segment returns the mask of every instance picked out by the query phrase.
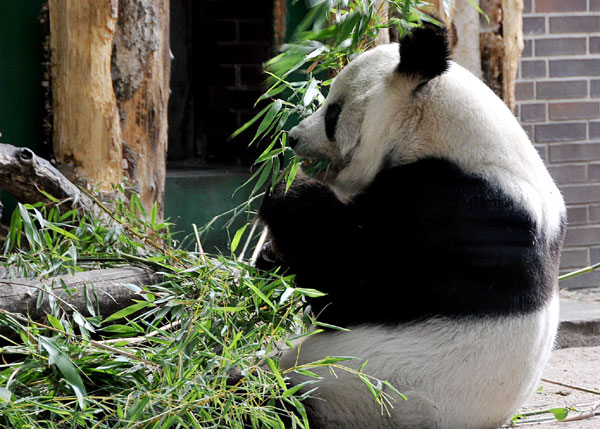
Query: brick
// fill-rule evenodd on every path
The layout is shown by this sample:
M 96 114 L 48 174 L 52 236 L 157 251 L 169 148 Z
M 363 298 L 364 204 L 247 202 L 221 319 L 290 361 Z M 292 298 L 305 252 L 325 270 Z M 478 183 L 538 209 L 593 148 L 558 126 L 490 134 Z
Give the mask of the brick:
M 521 78 L 533 78 L 546 77 L 546 61 L 539 61 L 521 61 L 520 64 L 521 74 Z
M 532 0 L 524 0 L 523 8 L 523 12 L 526 13 L 528 13 L 532 12 Z
M 228 89 L 221 89 L 210 98 L 211 106 L 217 109 L 225 110 L 234 109 L 232 110 L 245 109 L 251 109 L 257 99 L 260 95 L 260 91 L 252 90 Z
M 550 17 L 550 34 L 563 33 L 587 33 L 600 31 L 600 16 L 564 16 L 560 17 Z M 572 0 L 566 0 L 569 2 Z
M 600 37 L 590 37 L 590 53 L 600 53 Z
M 245 19 L 253 18 L 258 19 L 263 19 L 271 15 L 271 2 L 263 1 L 231 0 L 226 1 L 220 0 L 204 0 L 205 8 L 205 16 L 209 16 L 213 19 L 220 19 L 225 18 L 232 19 L 236 18 Z
M 592 245 L 600 243 L 600 227 L 579 227 L 577 228 L 568 228 L 566 233 L 565 244 L 567 246 L 581 246 Z
M 590 262 L 586 265 L 590 265 L 596 263 L 600 261 L 600 247 L 592 247 L 590 250 Z
M 238 115 L 233 112 L 219 111 L 216 109 L 212 109 L 208 114 L 206 123 L 208 127 L 216 130 L 220 129 L 231 130 L 235 130 L 238 126 Z
M 266 74 L 265 74 L 262 66 L 257 65 L 255 66 L 240 66 L 240 70 L 241 82 L 242 86 L 247 86 L 260 88 L 264 82 L 266 78 Z
M 600 283 L 600 271 L 595 271 L 567 279 L 560 282 L 560 287 L 567 289 L 575 289 L 589 287 L 597 287 Z M 567 271 L 572 271 L 571 269 Z
M 596 223 L 600 222 L 600 205 L 590 205 L 589 208 L 589 221 L 592 222 Z M 596 249 L 600 250 L 600 247 Z M 597 259 L 599 258 L 594 258 Z
M 271 40 L 272 36 L 270 32 L 270 26 L 264 22 L 256 21 L 240 21 L 239 23 L 240 41 L 246 42 L 251 41 L 263 41 L 268 42 Z
M 535 55 L 538 56 L 574 55 L 586 53 L 586 38 L 551 38 L 545 39 L 539 39 L 535 41 Z
M 549 117 L 551 121 L 580 119 L 594 119 L 600 117 L 600 103 L 596 102 L 571 102 L 567 103 L 553 103 L 549 104 Z
M 520 107 L 521 121 L 526 122 L 541 122 L 545 121 L 546 117 L 546 104 L 522 104 Z
M 527 38 L 524 42 L 524 48 L 521 55 L 522 58 L 527 58 L 532 56 L 533 52 L 533 40 Z
M 530 139 L 532 139 L 531 138 L 533 134 L 533 126 L 531 125 L 522 125 L 522 128 Z
M 589 138 L 592 139 L 600 139 L 600 122 L 589 122 L 588 127 L 589 125 Z
M 523 33 L 527 35 L 532 34 L 544 34 L 546 30 L 545 21 L 545 17 L 523 17 Z
M 574 60 L 551 60 L 549 63 L 549 71 L 551 77 L 566 77 L 589 76 L 596 76 L 600 75 L 600 59 L 578 59 Z
M 570 144 L 565 144 L 551 145 L 549 152 L 551 162 L 576 161 L 586 161 L 590 160 L 592 161 L 600 159 L 600 143 L 572 143 Z
M 600 163 L 590 163 L 588 167 L 588 173 L 590 182 L 596 182 L 600 181 Z
M 586 138 L 586 124 L 582 123 L 555 123 L 553 124 L 543 124 L 535 126 L 535 141 L 539 143 L 542 142 L 561 142 L 583 140 Z
M 549 159 L 548 154 L 548 145 L 544 144 L 534 144 L 534 147 L 537 151 L 541 159 L 547 164 Z M 527 127 L 523 127 L 526 132 L 530 138 L 531 140 L 532 130 L 528 131 L 527 132 L 527 128 L 533 129 L 532 128 L 534 127 L 530 126 L 525 126 Z
M 588 206 L 572 206 L 567 208 L 567 221 L 568 225 L 573 225 L 588 224 Z
M 236 71 L 234 66 L 217 66 L 212 68 L 211 69 L 210 78 L 211 84 L 221 87 L 236 87 Z
M 210 55 L 209 61 L 219 64 L 260 64 L 270 56 L 271 48 L 269 44 L 265 44 L 257 43 L 258 44 L 239 45 L 241 44 L 231 45 L 222 45 L 214 47 Z
M 517 100 L 528 100 L 534 98 L 534 86 L 533 82 L 517 82 L 515 85 L 515 96 Z
M 587 249 L 566 249 L 562 251 L 560 264 L 561 268 L 576 268 L 585 266 L 589 265 L 589 254 Z
M 535 6 L 536 12 L 542 12 L 540 13 L 551 12 L 574 12 L 587 11 L 587 0 L 536 0 Z
M 587 86 L 587 82 L 583 80 L 578 80 L 576 81 L 542 81 L 536 83 L 536 94 L 538 99 L 549 99 L 572 98 L 577 98 L 586 97 L 588 92 Z
M 567 165 L 551 165 L 547 167 L 552 177 L 557 183 L 561 184 L 578 183 L 587 181 L 586 164 L 569 164 Z
M 595 223 L 596 223 L 600 222 L 600 205 L 596 204 L 594 205 L 590 205 L 589 208 L 589 221 Z M 596 249 L 600 252 L 600 247 Z M 599 258 L 594 258 L 597 259 Z
M 590 4 L 589 9 L 591 11 L 600 11 L 600 0 L 590 0 Z
M 590 83 L 590 96 L 595 97 L 600 97 L 600 80 L 591 80 Z
M 210 23 L 207 29 L 208 40 L 215 43 L 229 43 L 237 41 L 238 39 L 237 22 L 233 20 L 215 20 Z
M 583 184 L 581 185 L 564 185 L 560 187 L 564 199 L 567 204 L 572 204 L 593 203 L 600 202 L 600 184 Z M 600 244 L 600 241 L 596 242 Z

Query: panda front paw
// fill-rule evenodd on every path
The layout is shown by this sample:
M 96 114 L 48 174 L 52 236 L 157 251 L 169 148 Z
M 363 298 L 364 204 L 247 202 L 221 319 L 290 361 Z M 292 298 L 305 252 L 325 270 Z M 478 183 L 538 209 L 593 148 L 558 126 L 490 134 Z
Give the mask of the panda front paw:
M 266 224 L 270 226 L 285 218 L 289 219 L 299 215 L 301 216 L 314 210 L 325 196 L 328 200 L 334 192 L 325 184 L 315 179 L 312 179 L 302 174 L 298 174 L 295 178 L 290 187 L 286 191 L 286 183 L 282 182 L 278 183 L 273 189 L 266 192 L 258 212 L 259 216 Z

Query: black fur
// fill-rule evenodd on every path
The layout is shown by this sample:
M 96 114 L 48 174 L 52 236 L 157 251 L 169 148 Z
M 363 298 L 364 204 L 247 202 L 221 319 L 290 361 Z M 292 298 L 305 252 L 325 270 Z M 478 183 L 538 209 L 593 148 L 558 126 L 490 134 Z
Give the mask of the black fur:
M 454 318 L 477 317 L 496 317 L 529 313 L 541 307 L 551 296 L 557 265 L 556 251 L 564 235 L 560 234 L 552 242 L 537 233 L 535 220 L 504 193 L 483 179 L 463 172 L 451 162 L 439 159 L 426 159 L 410 164 L 388 168 L 380 172 L 373 182 L 350 203 L 343 203 L 328 185 L 303 177 L 295 181 L 286 195 L 283 185 L 265 198 L 259 214 L 269 227 L 275 250 L 297 276 L 298 286 L 319 289 L 329 295 L 312 301 L 315 311 L 324 309 L 320 319 L 326 322 L 348 326 L 363 323 L 396 323 L 420 320 L 434 315 Z
M 397 69 L 399 73 L 403 74 L 420 76 L 424 81 L 428 81 L 438 76 L 448 70 L 449 64 L 450 48 L 449 43 L 447 29 L 425 21 L 423 27 L 417 28 L 408 35 L 400 40 L 400 63 Z
M 342 108 L 341 104 L 337 103 L 331 103 L 327 108 L 325 116 L 325 126 L 326 134 L 327 138 L 331 141 L 335 141 L 335 132 L 339 118 Z

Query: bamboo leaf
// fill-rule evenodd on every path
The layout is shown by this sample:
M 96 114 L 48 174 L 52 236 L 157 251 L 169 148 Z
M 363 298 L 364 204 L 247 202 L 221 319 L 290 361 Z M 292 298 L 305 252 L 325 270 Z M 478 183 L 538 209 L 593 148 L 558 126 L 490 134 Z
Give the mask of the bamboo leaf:
M 293 162 L 290 168 L 290 171 L 287 178 L 286 185 L 286 192 L 288 191 L 297 173 L 299 165 L 299 162 L 297 158 L 294 158 Z
M 227 140 L 231 140 L 236 137 L 242 133 L 250 127 L 267 112 L 271 106 L 272 105 L 268 105 L 265 107 L 251 119 L 234 132 Z
M 231 251 L 234 252 L 237 248 L 244 233 L 248 225 L 249 224 L 247 224 L 237 230 L 231 243 Z
M 4 387 L 0 387 L 0 402 L 10 402 L 12 398 L 12 392 L 8 389 Z
M 272 168 L 273 164 L 272 160 L 268 159 L 270 160 L 265 161 L 261 167 L 262 168 L 262 172 L 260 176 L 252 190 L 251 195 L 253 195 L 260 189 L 261 189 L 269 177 L 269 176 L 272 172 Z
M 561 421 L 565 419 L 568 415 L 569 410 L 566 408 L 553 408 L 548 410 L 549 412 L 553 414 L 556 419 L 556 420 Z
M 305 288 L 295 288 L 295 291 L 303 295 L 307 296 L 311 298 L 316 298 L 326 296 L 326 294 L 315 289 Z
M 247 283 L 247 285 L 257 296 L 274 310 L 276 310 L 276 309 L 273 303 L 266 296 L 266 295 L 262 292 L 255 286 L 251 283 Z
M 256 132 L 254 137 L 251 142 L 251 143 L 260 138 L 271 125 L 277 115 L 281 109 L 282 105 L 282 100 L 277 100 L 271 104 L 270 108 L 260 124 Z
M 40 336 L 39 341 L 41 345 L 47 352 L 49 356 L 49 364 L 57 367 L 63 376 L 65 380 L 71 387 L 76 395 L 80 409 L 84 410 L 86 392 L 85 387 L 77 369 L 71 360 L 60 348 L 56 343 L 55 339 L 42 336 Z
M 144 308 L 154 305 L 147 301 L 137 301 L 136 303 L 120 310 L 114 313 L 102 321 L 105 323 L 123 318 L 128 316 L 141 310 Z
M 18 208 L 23 225 L 25 235 L 28 240 L 29 244 L 34 248 L 38 248 L 42 247 L 42 242 L 38 230 L 34 226 L 30 215 L 24 205 L 19 203 Z

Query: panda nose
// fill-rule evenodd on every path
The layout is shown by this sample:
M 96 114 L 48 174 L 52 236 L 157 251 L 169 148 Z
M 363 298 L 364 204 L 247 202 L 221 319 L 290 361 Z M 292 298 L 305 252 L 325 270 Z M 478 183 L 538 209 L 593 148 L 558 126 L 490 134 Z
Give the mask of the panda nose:
M 289 134 L 288 137 L 288 145 L 291 149 L 295 149 L 298 143 L 298 139 Z

